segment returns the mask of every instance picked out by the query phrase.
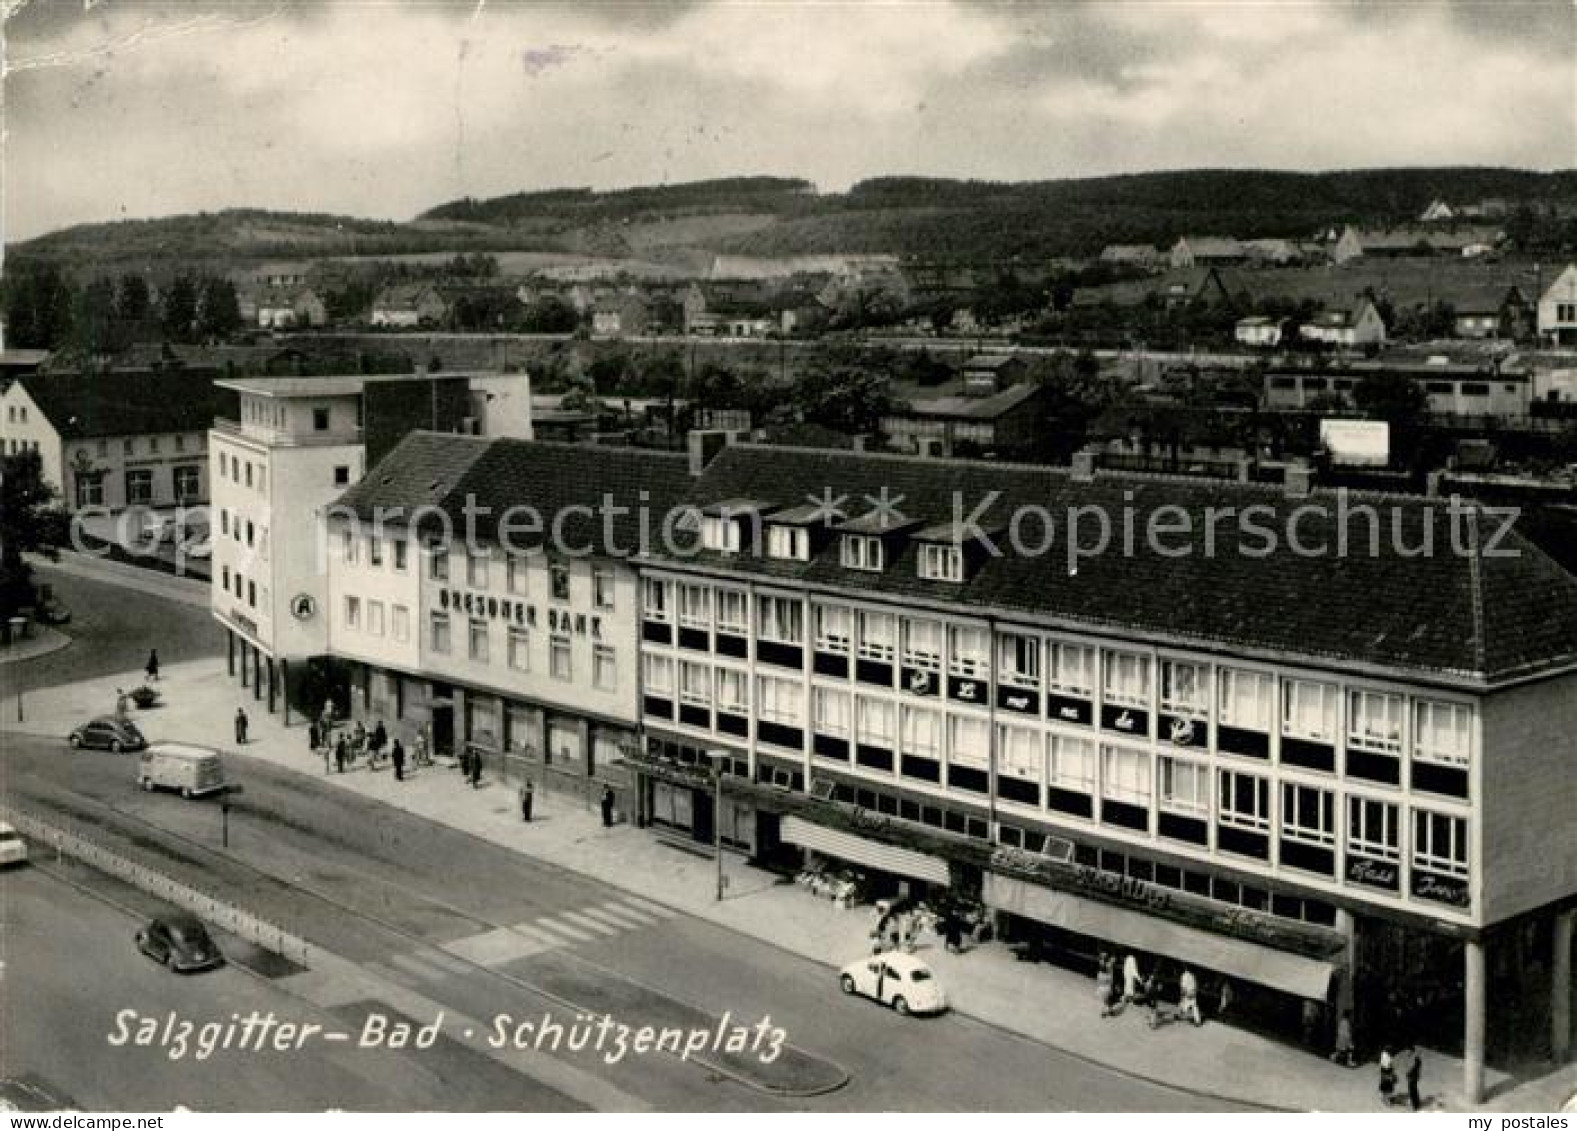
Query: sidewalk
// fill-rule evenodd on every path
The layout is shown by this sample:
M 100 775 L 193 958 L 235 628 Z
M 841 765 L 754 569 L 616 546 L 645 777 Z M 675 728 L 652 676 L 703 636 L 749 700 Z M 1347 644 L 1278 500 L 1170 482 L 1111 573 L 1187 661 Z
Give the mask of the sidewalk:
M 0 647 L 0 666 L 18 663 L 58 651 L 70 645 L 72 641 L 70 636 L 48 625 L 32 621 L 27 628 L 28 636 Z
M 487 781 L 480 790 L 464 787 L 454 769 L 428 768 L 402 784 L 389 772 L 356 771 L 324 777 L 322 761 L 308 753 L 304 726 L 285 728 L 231 681 L 220 658 L 167 667 L 161 686 L 169 705 L 139 714 L 138 722 L 151 739 L 185 739 L 232 749 L 231 720 L 238 705 L 247 707 L 253 739 L 240 753 L 295 770 L 711 921 L 832 968 L 869 952 L 870 909 L 841 910 L 789 882 L 728 857 L 726 899 L 716 902 L 714 860 L 661 844 L 651 833 L 624 823 L 605 830 L 594 808 L 550 793 L 537 795 L 537 820 L 526 826 L 519 820 L 514 783 Z M 948 955 L 932 938 L 919 951 L 936 972 L 957 1011 L 1097 1063 L 1195 1093 L 1280 1108 L 1329 1111 L 1379 1111 L 1374 1068 L 1342 1069 L 1308 1053 L 1223 1024 L 1149 1030 L 1139 1010 L 1101 1021 L 1091 980 L 1051 965 L 1019 963 L 1003 945 L 987 944 L 963 955 Z M 33 734 L 62 735 L 88 715 L 113 709 L 116 687 L 142 682 L 137 672 L 30 692 L 27 723 L 0 726 Z M 1518 1086 L 1490 1071 L 1488 1111 L 1554 1111 L 1577 1089 L 1577 1065 Z M 1461 1110 L 1461 1061 L 1425 1050 L 1424 1091 L 1438 1109 Z M 829 968 L 827 993 L 838 992 Z

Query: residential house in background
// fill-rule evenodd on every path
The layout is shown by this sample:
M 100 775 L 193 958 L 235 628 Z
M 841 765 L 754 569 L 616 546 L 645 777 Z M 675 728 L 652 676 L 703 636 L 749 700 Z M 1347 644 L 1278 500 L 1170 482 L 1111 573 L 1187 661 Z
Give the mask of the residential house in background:
M 1539 341 L 1552 346 L 1577 346 L 1577 263 L 1566 266 L 1539 298 L 1537 312 L 1537 326 Z
M 1263 397 L 1266 409 L 1306 409 L 1317 402 L 1353 405 L 1354 392 L 1360 382 L 1368 378 L 1410 382 L 1420 390 L 1427 412 L 1443 415 L 1505 418 L 1527 416 L 1533 396 L 1533 371 L 1509 364 L 1466 364 L 1438 361 L 1414 363 L 1360 362 L 1317 369 L 1271 368 L 1264 377 Z
M 409 328 L 438 325 L 448 317 L 449 303 L 434 285 L 425 283 L 404 283 L 386 287 L 375 297 L 371 311 L 371 323 L 374 327 Z
M 1105 266 L 1134 268 L 1146 270 L 1153 270 L 1163 265 L 1165 258 L 1156 247 L 1146 244 L 1113 244 L 1102 249 L 1098 261 Z
M 0 394 L 0 447 L 6 455 L 33 449 L 40 455 L 44 480 L 57 489 L 64 507 L 73 512 L 94 507 L 118 512 L 128 507 L 161 508 L 205 503 L 209 497 L 208 453 L 205 435 L 215 416 L 235 399 L 216 387 L 212 372 L 174 369 L 108 374 L 52 373 L 21 376 Z
M 1399 258 L 1447 255 L 1473 258 L 1489 254 L 1501 241 L 1503 233 L 1495 227 L 1455 225 L 1447 229 L 1437 226 L 1404 226 L 1385 230 L 1361 229 L 1348 224 L 1332 246 L 1330 254 L 1333 262 L 1340 264 L 1360 258 Z
M 1306 340 L 1341 348 L 1351 349 L 1383 344 L 1386 339 L 1386 328 L 1372 300 L 1363 299 L 1350 308 L 1324 312 L 1299 327 L 1301 336 Z
M 650 309 L 645 297 L 633 292 L 614 292 L 598 298 L 592 308 L 591 333 L 599 337 L 618 337 L 637 336 L 647 333 L 650 321 Z
M 1461 289 L 1445 297 L 1453 312 L 1453 337 L 1467 339 L 1521 339 L 1530 329 L 1530 305 L 1518 286 L 1488 285 Z
M 1171 249 L 1169 256 L 1171 266 L 1176 269 L 1211 266 L 1234 266 L 1249 261 L 1250 253 L 1242 241 L 1232 237 L 1200 236 L 1182 236 Z
M 1021 380 L 1027 371 L 1027 364 L 1022 358 L 1006 353 L 984 353 L 971 356 L 964 363 L 960 372 L 964 394 L 972 396 L 989 396 L 1005 389 Z
M 913 400 L 904 406 L 895 406 L 879 425 L 890 444 L 899 451 L 942 457 L 967 454 L 988 455 L 1019 452 L 1035 444 L 1043 402 L 1042 389 L 1038 384 L 1020 383 L 988 396 L 955 395 Z
M 1457 213 L 1443 200 L 1436 197 L 1424 210 L 1419 217 L 1420 223 L 1429 223 L 1448 222 L 1457 218 Z
M 322 299 L 312 287 L 299 287 L 270 289 L 256 298 L 256 324 L 261 328 L 277 328 L 318 327 L 327 324 L 327 309 Z
M 1238 343 L 1254 348 L 1273 348 L 1281 344 L 1287 319 L 1267 316 L 1252 316 L 1240 320 L 1235 324 L 1234 337 Z

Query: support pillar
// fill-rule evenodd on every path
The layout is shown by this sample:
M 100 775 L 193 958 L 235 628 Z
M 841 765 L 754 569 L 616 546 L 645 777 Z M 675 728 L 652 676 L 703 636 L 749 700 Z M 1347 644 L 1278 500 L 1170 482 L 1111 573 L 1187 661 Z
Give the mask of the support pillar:
M 1465 1102 L 1476 1105 L 1483 1101 L 1484 1062 L 1486 1031 L 1486 967 L 1483 941 L 1469 940 L 1464 947 L 1464 992 L 1463 1093 Z
M 283 725 L 288 728 L 290 724 L 289 688 L 290 686 L 288 660 L 282 658 L 279 662 L 280 672 L 282 719 Z
M 250 674 L 249 669 L 249 659 L 251 655 L 251 644 L 243 638 L 239 643 L 238 649 L 239 653 L 239 683 L 241 688 L 249 687 Z
M 1557 1065 L 1565 1064 L 1571 1050 L 1572 965 L 1573 927 L 1577 911 L 1569 908 L 1555 914 L 1552 925 L 1553 953 L 1551 968 L 1551 1040 L 1552 1058 Z
M 253 657 L 253 679 L 252 686 L 254 702 L 260 702 L 263 697 L 263 656 L 259 648 L 254 645 L 252 649 Z
M 267 662 L 267 700 L 269 713 L 273 714 L 276 708 L 276 663 L 271 657 Z
M 234 633 L 227 628 L 225 632 L 227 651 L 227 673 L 230 678 L 234 679 L 236 675 L 236 642 Z

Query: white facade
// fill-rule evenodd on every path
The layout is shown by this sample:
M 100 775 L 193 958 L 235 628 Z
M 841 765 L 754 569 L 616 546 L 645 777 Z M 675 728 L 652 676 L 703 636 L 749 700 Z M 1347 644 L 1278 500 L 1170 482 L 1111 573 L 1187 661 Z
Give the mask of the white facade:
M 1577 345 L 1577 265 L 1568 265 L 1539 298 L 1537 316 L 1537 328 L 1540 340 L 1556 345 Z

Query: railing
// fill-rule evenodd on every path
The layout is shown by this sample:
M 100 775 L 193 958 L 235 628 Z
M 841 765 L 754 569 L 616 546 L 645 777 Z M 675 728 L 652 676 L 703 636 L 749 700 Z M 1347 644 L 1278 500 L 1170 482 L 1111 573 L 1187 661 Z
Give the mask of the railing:
M 273 447 L 310 447 L 355 445 L 363 442 L 364 428 L 343 428 L 326 432 L 292 433 L 268 427 L 249 427 L 229 418 L 215 417 L 212 427 L 213 431 L 242 438 Z

